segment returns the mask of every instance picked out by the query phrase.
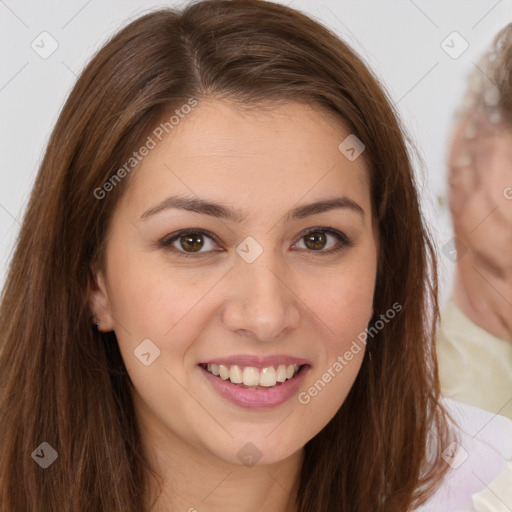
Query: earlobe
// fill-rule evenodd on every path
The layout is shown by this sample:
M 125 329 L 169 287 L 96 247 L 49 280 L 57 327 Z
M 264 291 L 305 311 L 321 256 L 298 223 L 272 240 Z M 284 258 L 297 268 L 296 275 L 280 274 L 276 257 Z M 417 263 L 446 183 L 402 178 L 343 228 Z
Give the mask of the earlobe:
M 109 332 L 114 329 L 113 320 L 111 313 L 111 308 L 110 301 L 105 279 L 103 272 L 95 270 L 91 270 L 91 278 L 89 281 L 89 288 L 88 292 L 91 311 L 94 318 L 93 323 L 96 324 L 98 330 L 102 332 Z

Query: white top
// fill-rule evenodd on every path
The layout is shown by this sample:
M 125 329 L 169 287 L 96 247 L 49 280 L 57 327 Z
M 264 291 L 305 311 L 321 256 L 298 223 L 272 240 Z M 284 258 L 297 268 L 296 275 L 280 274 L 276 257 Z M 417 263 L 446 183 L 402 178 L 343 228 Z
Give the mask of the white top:
M 460 428 L 457 429 L 459 440 L 457 446 L 449 446 L 444 449 L 443 458 L 451 467 L 442 485 L 435 495 L 424 505 L 415 510 L 418 512 L 512 512 L 512 464 L 507 465 L 507 461 L 512 460 L 512 421 L 504 416 L 493 414 L 478 408 L 461 403 L 445 397 L 444 402 Z
M 489 486 L 479 493 L 475 494 L 472 499 L 473 503 L 473 510 L 476 512 L 509 512 L 512 508 L 512 459 L 507 464 L 506 468 Z

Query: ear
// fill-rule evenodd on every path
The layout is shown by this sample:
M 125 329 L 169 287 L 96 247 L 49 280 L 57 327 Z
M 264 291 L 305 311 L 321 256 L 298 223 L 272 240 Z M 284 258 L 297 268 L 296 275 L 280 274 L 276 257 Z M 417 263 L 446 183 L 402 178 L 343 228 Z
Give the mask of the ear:
M 88 297 L 91 310 L 98 324 L 98 330 L 102 332 L 109 332 L 114 329 L 114 325 L 111 308 L 111 303 L 106 283 L 105 277 L 103 272 L 98 270 L 92 269 L 91 272 L 91 278 L 89 281 Z

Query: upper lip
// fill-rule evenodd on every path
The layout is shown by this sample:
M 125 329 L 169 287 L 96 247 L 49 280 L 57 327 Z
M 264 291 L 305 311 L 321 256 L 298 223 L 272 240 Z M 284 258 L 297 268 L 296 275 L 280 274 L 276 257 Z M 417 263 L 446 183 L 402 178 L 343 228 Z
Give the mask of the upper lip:
M 262 368 L 284 364 L 288 365 L 293 364 L 303 365 L 306 364 L 310 365 L 311 363 L 305 359 L 283 354 L 279 355 L 261 356 L 242 354 L 216 358 L 201 362 L 200 364 L 212 364 L 235 365 L 255 367 Z

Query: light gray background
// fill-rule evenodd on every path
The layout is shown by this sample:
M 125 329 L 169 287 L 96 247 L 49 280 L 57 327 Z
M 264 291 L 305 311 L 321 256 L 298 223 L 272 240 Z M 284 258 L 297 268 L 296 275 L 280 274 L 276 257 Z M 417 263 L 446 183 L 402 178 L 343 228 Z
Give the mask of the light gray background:
M 445 199 L 445 156 L 454 112 L 460 101 L 468 74 L 497 31 L 512 21 L 512 0 L 322 0 L 278 0 L 309 14 L 331 28 L 353 47 L 375 72 L 396 104 L 405 126 L 415 142 L 424 162 L 418 173 L 425 214 L 439 251 L 442 305 L 448 297 L 452 284 L 454 264 L 441 253 L 441 247 L 453 236 Z M 162 6 L 183 6 L 187 1 L 108 0 L 30 1 L 0 0 L 0 120 L 0 288 L 5 280 L 8 264 L 31 188 L 51 131 L 66 97 L 79 72 L 97 49 L 116 31 L 139 15 Z M 468 49 L 456 60 L 447 54 L 440 44 L 455 30 L 469 43 Z M 45 30 L 58 42 L 58 49 L 44 60 L 30 46 Z

